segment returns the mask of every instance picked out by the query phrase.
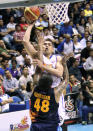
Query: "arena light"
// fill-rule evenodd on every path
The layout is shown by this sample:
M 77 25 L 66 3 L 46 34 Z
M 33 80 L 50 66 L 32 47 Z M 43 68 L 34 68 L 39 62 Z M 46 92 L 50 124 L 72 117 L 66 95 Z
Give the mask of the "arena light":
M 0 0 L 0 8 L 4 9 L 5 8 L 10 8 L 8 7 L 12 8 L 17 7 L 32 6 L 35 5 L 39 5 L 43 4 L 43 5 L 47 3 L 51 3 L 60 2 L 74 2 L 85 1 L 83 0 L 1 0 L 3 1 Z

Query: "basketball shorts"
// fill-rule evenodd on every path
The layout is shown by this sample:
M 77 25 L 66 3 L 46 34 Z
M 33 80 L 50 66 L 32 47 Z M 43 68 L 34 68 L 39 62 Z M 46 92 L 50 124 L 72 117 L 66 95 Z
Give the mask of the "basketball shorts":
M 58 131 L 59 126 L 56 126 L 52 124 L 53 125 L 49 124 L 44 123 L 46 124 L 36 123 L 32 123 L 30 130 L 31 131 Z

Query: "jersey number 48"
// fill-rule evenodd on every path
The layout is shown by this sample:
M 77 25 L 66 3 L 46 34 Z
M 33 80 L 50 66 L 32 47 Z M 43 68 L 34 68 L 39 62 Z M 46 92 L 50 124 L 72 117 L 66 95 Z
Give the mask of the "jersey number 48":
M 49 106 L 50 104 L 48 100 L 42 100 L 42 105 L 40 107 L 40 103 L 41 99 L 37 98 L 35 102 L 34 107 L 38 113 L 41 109 L 42 112 L 48 112 L 49 110 Z

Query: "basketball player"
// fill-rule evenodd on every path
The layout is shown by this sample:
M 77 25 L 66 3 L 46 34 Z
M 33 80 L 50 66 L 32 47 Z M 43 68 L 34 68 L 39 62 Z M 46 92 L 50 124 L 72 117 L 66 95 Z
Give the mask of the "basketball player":
M 63 81 L 62 80 L 58 87 L 52 88 L 51 88 L 53 81 L 52 77 L 50 76 L 52 75 L 47 74 L 43 74 L 39 80 L 38 84 L 37 85 L 33 91 L 31 98 L 31 121 L 32 119 L 31 131 L 57 131 L 59 122 L 58 108 L 59 106 L 60 96 L 62 95 L 63 89 L 67 87 L 68 81 L 68 72 L 66 64 L 64 65 L 65 73 L 65 77 Z
M 41 59 L 40 60 L 43 61 L 43 65 L 44 66 L 40 67 L 40 61 L 39 61 L 38 65 L 45 73 L 45 71 L 51 74 L 53 79 L 52 88 L 53 88 L 59 85 L 61 81 L 61 78 L 63 74 L 62 58 L 59 56 L 53 55 L 54 49 L 54 47 L 52 41 L 49 39 L 44 40 L 43 38 L 44 37 L 39 35 L 38 39 L 38 43 L 40 50 L 39 50 L 41 55 L 40 56 Z M 23 42 L 26 49 L 30 56 L 32 56 L 32 57 L 37 55 L 38 57 L 38 51 L 35 50 L 33 46 L 30 42 L 30 35 L 33 25 L 29 26 L 25 34 Z M 35 61 L 38 62 L 38 59 Z
M 39 53 L 38 55 L 38 51 L 35 50 L 33 46 L 30 42 L 30 35 L 33 25 L 32 25 L 30 26 L 29 26 L 25 34 L 23 44 L 24 42 L 24 45 L 29 55 L 33 57 L 37 55 L 37 57 L 40 53 L 40 61 L 39 59 L 35 59 L 34 61 L 39 67 L 42 71 L 48 73 L 46 72 L 50 73 L 53 80 L 52 86 L 50 87 L 54 88 L 57 87 L 60 83 L 61 82 L 61 78 L 63 74 L 62 58 L 59 56 L 53 55 L 54 48 L 53 45 L 52 41 L 49 39 L 44 40 L 42 35 L 39 35 L 38 40 L 39 50 L 40 48 Z M 61 111 L 62 106 L 61 105 L 63 104 L 58 104 L 60 105 L 59 108 L 59 114 L 62 120 L 62 115 Z M 62 102 L 62 101 L 63 100 L 59 101 Z M 43 56 L 42 54 L 43 51 Z

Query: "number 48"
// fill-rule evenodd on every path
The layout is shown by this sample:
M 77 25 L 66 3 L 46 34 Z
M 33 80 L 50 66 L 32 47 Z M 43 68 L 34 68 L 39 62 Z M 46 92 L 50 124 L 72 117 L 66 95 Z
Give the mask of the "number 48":
M 40 108 L 42 112 L 48 112 L 49 110 L 49 101 L 47 100 L 43 100 L 42 102 L 42 106 L 40 106 L 40 99 L 38 97 L 35 102 L 34 107 L 38 113 L 40 110 Z

